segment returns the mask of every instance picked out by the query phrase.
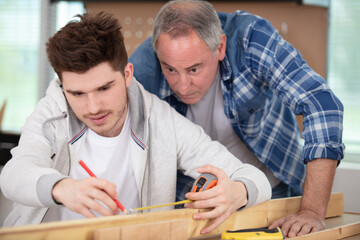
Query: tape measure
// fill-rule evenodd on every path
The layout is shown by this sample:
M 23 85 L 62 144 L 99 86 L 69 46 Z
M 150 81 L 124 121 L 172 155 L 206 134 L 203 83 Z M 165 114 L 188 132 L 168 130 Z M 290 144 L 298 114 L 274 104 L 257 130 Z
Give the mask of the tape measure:
M 222 233 L 221 238 L 222 239 L 244 240 L 283 240 L 284 236 L 280 228 L 278 227 L 273 229 L 263 228 L 259 228 L 247 229 L 232 231 L 226 231 Z
M 213 187 L 217 184 L 217 178 L 215 175 L 208 173 L 202 173 L 195 181 L 192 187 L 191 192 L 200 192 L 209 189 Z
M 191 191 L 194 192 L 200 192 L 213 187 L 217 184 L 217 178 L 215 175 L 208 173 L 203 173 L 197 178 L 193 184 Z M 132 214 L 141 211 L 149 209 L 165 207 L 174 205 L 178 205 L 187 203 L 192 202 L 192 200 L 186 199 L 186 200 L 170 203 L 145 207 L 142 207 L 133 209 L 129 209 L 129 213 Z

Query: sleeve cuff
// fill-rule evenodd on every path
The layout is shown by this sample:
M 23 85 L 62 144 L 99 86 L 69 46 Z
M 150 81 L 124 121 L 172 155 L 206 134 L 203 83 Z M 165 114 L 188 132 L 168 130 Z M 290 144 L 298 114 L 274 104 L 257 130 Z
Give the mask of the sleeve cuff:
M 52 190 L 55 184 L 59 181 L 67 177 L 59 174 L 51 174 L 49 175 L 45 175 L 41 177 L 40 178 L 37 183 L 36 189 L 39 200 L 44 207 L 48 207 L 58 205 L 60 204 L 54 200 L 52 194 Z
M 247 192 L 248 201 L 246 205 L 241 208 L 242 210 L 242 208 L 254 205 L 257 201 L 258 195 L 258 191 L 256 186 L 255 183 L 248 179 L 244 178 L 239 178 L 241 179 L 237 179 L 234 181 L 240 181 L 245 185 Z
M 340 161 L 344 156 L 344 151 L 345 147 L 344 144 L 336 143 L 326 143 L 328 144 L 322 143 L 316 143 L 314 144 L 306 144 L 303 149 L 303 151 L 304 161 L 307 162 L 320 158 L 332 159 Z

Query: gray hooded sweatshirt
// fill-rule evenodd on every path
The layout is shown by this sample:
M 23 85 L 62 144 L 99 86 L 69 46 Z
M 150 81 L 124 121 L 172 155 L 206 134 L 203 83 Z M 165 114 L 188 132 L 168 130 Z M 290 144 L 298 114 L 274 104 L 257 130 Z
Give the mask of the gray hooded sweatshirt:
M 255 167 L 243 163 L 232 155 L 226 148 L 217 142 L 210 139 L 201 128 L 179 114 L 165 102 L 147 91 L 133 78 L 132 82 L 127 89 L 131 116 L 131 133 L 132 139 L 130 143 L 131 159 L 140 200 L 141 206 L 147 206 L 168 203 L 175 201 L 177 170 L 182 170 L 184 174 L 194 178 L 198 177 L 197 168 L 207 164 L 223 169 L 232 180 L 244 182 L 248 192 L 248 206 L 255 205 L 271 198 L 271 187 L 265 175 Z M 19 143 L 11 152 L 12 158 L 3 169 L 0 178 L 1 189 L 5 197 L 15 202 L 12 210 L 5 221 L 4 226 L 11 226 L 41 223 L 49 208 L 56 206 L 51 193 L 55 183 L 69 175 L 71 167 L 79 161 L 78 154 L 84 141 L 83 135 L 87 131 L 87 127 L 77 119 L 66 100 L 59 80 L 55 79 L 51 82 L 44 98 L 40 100 L 34 112 L 29 116 L 23 129 Z

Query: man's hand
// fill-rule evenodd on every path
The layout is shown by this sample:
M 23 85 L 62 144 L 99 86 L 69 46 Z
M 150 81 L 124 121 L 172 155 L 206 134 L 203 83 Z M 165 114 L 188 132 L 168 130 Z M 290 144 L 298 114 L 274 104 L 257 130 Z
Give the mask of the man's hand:
M 247 205 L 247 191 L 245 185 L 241 182 L 232 181 L 229 177 L 227 177 L 224 171 L 211 165 L 207 165 L 196 170 L 200 173 L 210 173 L 215 175 L 218 179 L 217 185 L 214 187 L 205 191 L 201 192 L 194 193 L 190 192 L 186 194 L 186 198 L 193 200 L 195 201 L 190 203 L 184 204 L 186 208 L 202 209 L 213 208 L 211 211 L 199 213 L 194 214 L 194 220 L 207 219 L 214 219 L 212 223 L 208 226 L 202 229 L 200 233 L 205 234 L 213 230 L 231 215 L 235 211 L 241 207 Z
M 293 214 L 275 221 L 268 227 L 271 229 L 280 226 L 285 236 L 292 237 L 300 236 L 325 229 L 325 223 L 324 221 L 333 181 L 337 164 L 337 160 L 325 159 L 317 159 L 307 163 L 307 173 L 304 188 L 304 193 L 301 202 L 300 210 L 297 214 Z
M 309 210 L 301 210 L 296 214 L 292 214 L 280 219 L 273 222 L 269 227 L 271 229 L 277 227 L 281 227 L 282 231 L 285 236 L 292 237 L 299 236 L 318 231 L 325 230 L 325 224 L 324 219 L 320 218 L 317 214 Z
M 103 179 L 95 178 L 91 177 L 86 179 L 81 180 L 77 180 L 70 178 L 66 178 L 59 181 L 53 188 L 52 193 L 53 197 L 56 201 L 61 203 L 71 210 L 80 214 L 88 218 L 95 217 L 94 213 L 90 210 L 92 210 L 104 216 L 116 215 L 120 212 L 116 204 L 113 199 L 118 197 L 117 196 L 115 184 L 109 182 Z M 103 203 L 104 205 L 100 204 Z

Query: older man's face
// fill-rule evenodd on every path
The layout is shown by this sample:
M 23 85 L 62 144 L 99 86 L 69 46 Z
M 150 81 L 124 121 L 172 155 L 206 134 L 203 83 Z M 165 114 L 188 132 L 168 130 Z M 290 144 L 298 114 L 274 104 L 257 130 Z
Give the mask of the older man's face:
M 219 63 L 225 57 L 226 39 L 225 35 L 222 36 L 221 42 L 215 54 L 197 34 L 193 30 L 189 35 L 173 38 L 168 34 L 160 34 L 157 43 L 157 54 L 164 74 L 171 88 L 182 101 L 187 104 L 195 104 L 202 98 L 209 89 L 216 75 Z

